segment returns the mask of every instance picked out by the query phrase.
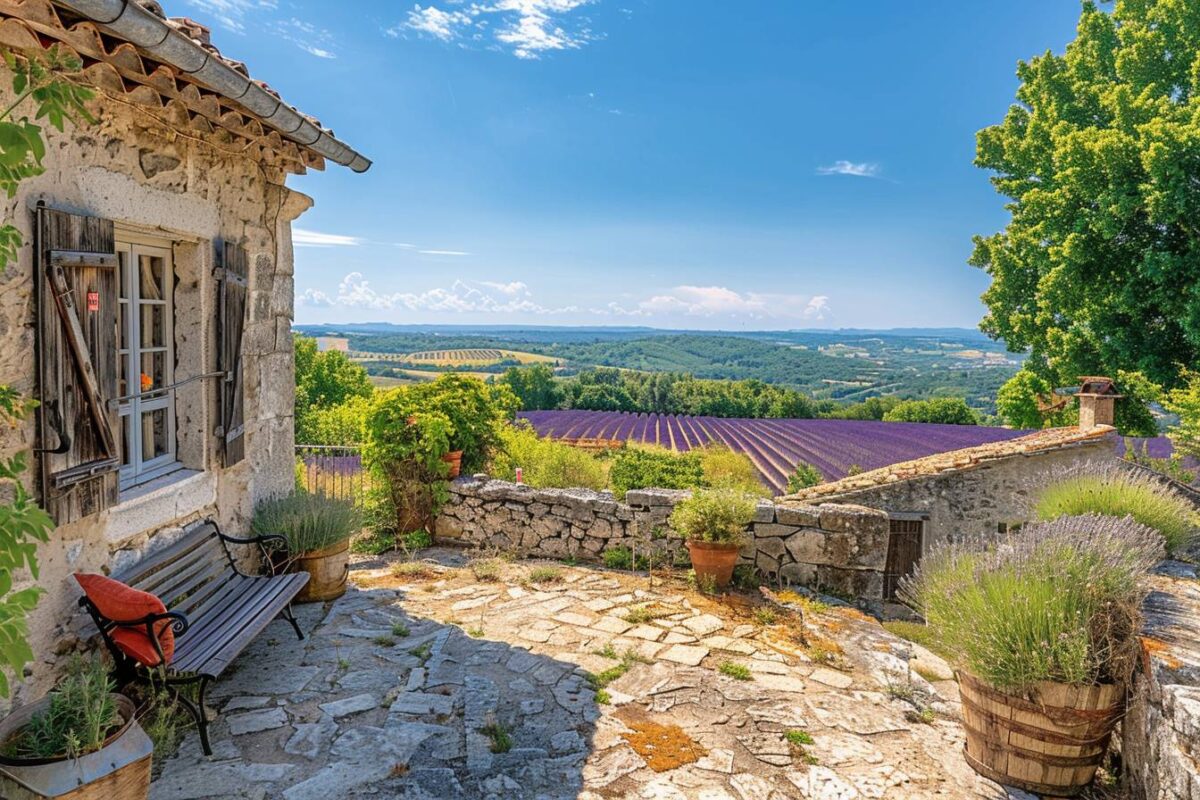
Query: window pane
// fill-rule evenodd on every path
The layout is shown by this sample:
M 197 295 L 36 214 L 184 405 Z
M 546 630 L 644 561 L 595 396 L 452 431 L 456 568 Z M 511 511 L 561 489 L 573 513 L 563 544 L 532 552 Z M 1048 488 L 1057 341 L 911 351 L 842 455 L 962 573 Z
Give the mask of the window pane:
M 165 300 L 164 285 L 164 260 L 160 257 L 145 255 L 139 255 L 140 267 L 140 297 L 144 300 Z
M 118 303 L 119 313 L 119 348 L 122 350 L 128 350 L 128 322 L 127 318 L 128 310 L 128 302 L 123 300 Z
M 141 413 L 142 462 L 164 455 L 169 452 L 167 423 L 168 419 L 168 410 L 164 408 Z
M 165 347 L 165 327 L 164 323 L 166 307 L 161 304 L 140 304 L 140 344 L 142 348 L 159 347 Z
M 129 415 L 123 415 L 120 417 L 121 425 L 121 438 L 120 442 L 121 454 L 121 466 L 127 466 L 131 463 L 132 447 L 130 440 L 130 436 L 131 432 L 129 424 Z
M 122 299 L 128 299 L 129 295 L 128 266 L 128 253 L 124 250 L 119 250 L 117 254 L 119 262 L 119 297 Z
M 156 389 L 160 389 L 167 385 L 166 374 L 166 354 L 162 351 L 152 353 L 142 353 L 141 357 L 140 392 L 145 393 Z

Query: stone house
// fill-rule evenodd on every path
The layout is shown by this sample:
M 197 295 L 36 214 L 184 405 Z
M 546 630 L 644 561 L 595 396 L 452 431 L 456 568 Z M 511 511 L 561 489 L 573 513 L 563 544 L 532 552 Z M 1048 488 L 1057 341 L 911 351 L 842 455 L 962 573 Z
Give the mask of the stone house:
M 293 254 L 291 225 L 313 202 L 286 186 L 286 177 L 333 162 L 362 173 L 370 163 L 313 119 L 303 115 L 211 45 L 207 28 L 186 19 L 167 19 L 154 0 L 0 0 L 0 46 L 24 54 L 56 47 L 78 56 L 84 66 L 77 78 L 94 89 L 93 122 L 70 126 L 61 134 L 47 127 L 46 172 L 23 183 L 4 211 L 25 238 L 19 258 L 0 274 L 0 383 L 38 400 L 40 407 L 24 424 L 0 432 L 0 455 L 32 450 L 30 488 L 59 526 L 40 549 L 40 585 L 48 590 L 29 622 L 36 661 L 24 689 L 37 695 L 56 655 L 74 647 L 76 589 L 68 577 L 75 571 L 111 571 L 166 543 L 189 522 L 209 516 L 231 531 L 243 531 L 257 501 L 289 491 L 293 481 Z M 0 77 L 4 106 L 13 100 L 8 75 Z

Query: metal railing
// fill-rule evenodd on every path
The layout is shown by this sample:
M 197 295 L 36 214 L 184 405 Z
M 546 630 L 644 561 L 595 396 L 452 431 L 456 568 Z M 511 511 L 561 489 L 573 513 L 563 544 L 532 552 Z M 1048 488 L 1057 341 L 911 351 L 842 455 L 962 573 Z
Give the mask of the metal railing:
M 312 493 L 320 493 L 330 497 L 351 501 L 360 507 L 364 504 L 366 491 L 369 487 L 369 478 L 363 465 L 361 448 L 357 446 L 334 446 L 297 444 L 295 448 L 296 458 L 296 487 Z

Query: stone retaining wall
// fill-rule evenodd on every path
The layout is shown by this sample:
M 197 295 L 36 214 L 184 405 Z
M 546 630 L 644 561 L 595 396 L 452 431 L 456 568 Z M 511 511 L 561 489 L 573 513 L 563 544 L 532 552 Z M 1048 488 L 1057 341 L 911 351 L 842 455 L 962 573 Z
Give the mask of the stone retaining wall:
M 639 557 L 653 554 L 654 563 L 688 564 L 686 549 L 670 527 L 669 518 L 675 504 L 691 492 L 653 489 L 628 491 L 625 502 L 617 502 L 611 493 L 580 489 L 538 489 L 481 476 L 456 479 L 450 485 L 450 499 L 438 518 L 435 531 L 438 540 L 516 552 L 523 556 L 599 560 L 604 551 L 624 547 Z M 759 502 L 740 563 L 754 566 L 765 580 L 805 585 L 869 601 L 882 599 L 882 576 L 889 532 L 887 513 L 859 506 L 827 503 L 819 506 L 780 506 L 765 500 Z
M 1154 579 L 1154 590 L 1147 601 L 1143 665 L 1135 677 L 1121 736 L 1125 778 L 1132 797 L 1148 800 L 1200 800 L 1200 637 L 1197 633 L 1197 622 L 1200 618 L 1200 566 L 1178 562 L 1166 562 L 1158 569 Z

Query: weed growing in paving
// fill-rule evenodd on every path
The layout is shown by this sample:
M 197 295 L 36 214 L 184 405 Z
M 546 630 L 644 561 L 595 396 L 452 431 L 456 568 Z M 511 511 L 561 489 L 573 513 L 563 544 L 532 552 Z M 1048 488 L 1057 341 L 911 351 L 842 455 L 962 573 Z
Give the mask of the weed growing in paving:
M 340 672 L 345 672 L 349 670 L 351 666 L 351 662 L 347 659 L 343 657 L 339 657 L 337 660 L 337 667 Z
M 627 611 L 623 618 L 625 621 L 636 624 L 643 624 L 667 615 L 667 612 L 646 605 L 632 607 Z
M 482 638 L 485 634 L 485 630 L 481 627 L 478 626 L 467 629 L 467 634 L 473 638 Z
M 390 571 L 393 577 L 415 579 L 420 579 L 433 577 L 437 574 L 428 563 L 423 561 L 403 561 L 392 565 Z
M 925 706 L 919 709 L 911 709 L 906 711 L 905 716 L 906 720 L 911 722 L 929 725 L 933 723 L 935 719 L 935 712 L 929 706 Z
M 387 635 L 382 635 L 372 638 L 373 643 L 381 647 L 385 647 L 389 648 L 395 646 L 396 640 L 393 636 Z
M 401 638 L 407 638 L 410 634 L 410 630 L 403 622 L 394 622 L 391 628 L 392 637 Z
M 588 673 L 585 677 L 596 693 L 596 702 L 608 705 L 612 698 L 606 688 L 609 684 L 626 674 L 635 663 L 649 664 L 653 661 L 641 655 L 631 647 L 619 656 L 621 662 L 597 674 Z M 608 658 L 618 658 L 615 649 L 611 642 L 596 653 Z
M 714 576 L 697 576 L 694 570 L 689 570 L 687 576 L 687 581 L 690 587 L 703 594 L 713 595 L 718 593 L 718 588 Z
M 498 722 L 494 721 L 482 728 L 481 732 L 488 736 L 491 740 L 490 750 L 494 753 L 507 753 L 512 747 L 512 737 L 504 726 Z
M 473 560 L 469 566 L 476 580 L 484 582 L 492 582 L 500 580 L 503 563 L 499 558 L 486 558 Z
M 419 646 L 410 650 L 409 654 L 419 659 L 422 665 L 430 658 L 431 652 L 431 643 L 427 642 Z
M 605 550 L 602 555 L 603 562 L 606 567 L 613 569 L 628 570 L 632 568 L 633 562 L 633 556 L 630 549 L 623 547 L 618 547 Z
M 597 703 L 607 705 L 611 704 L 611 695 L 606 689 L 598 689 L 595 693 L 595 698 Z
M 543 566 L 531 569 L 527 577 L 528 582 L 536 584 L 553 583 L 562 580 L 562 571 L 558 568 Z
M 792 748 L 805 764 L 814 765 L 818 763 L 818 759 L 806 750 L 806 746 L 813 745 L 814 741 L 813 737 L 807 732 L 799 729 L 793 729 L 785 732 L 784 737 Z
M 603 647 L 593 651 L 597 655 L 612 659 L 618 659 L 618 654 L 612 642 L 608 642 Z
M 762 606 L 755 609 L 753 613 L 754 621 L 758 624 L 764 626 L 768 626 L 776 624 L 779 620 L 779 614 L 772 608 L 766 606 Z
M 746 681 L 752 680 L 753 677 L 749 668 L 744 665 L 730 661 L 726 661 L 721 663 L 718 669 L 720 673 L 737 680 Z

